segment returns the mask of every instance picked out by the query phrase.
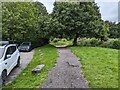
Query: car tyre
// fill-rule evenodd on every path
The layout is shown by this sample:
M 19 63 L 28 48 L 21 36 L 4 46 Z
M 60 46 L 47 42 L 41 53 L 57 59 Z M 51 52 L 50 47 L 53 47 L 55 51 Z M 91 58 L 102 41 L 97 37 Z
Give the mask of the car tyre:
M 16 67 L 19 67 L 20 65 L 20 56 L 17 61 L 17 63 Z
M 5 86 L 5 84 L 7 76 L 7 71 L 3 71 L 2 74 L 2 86 Z

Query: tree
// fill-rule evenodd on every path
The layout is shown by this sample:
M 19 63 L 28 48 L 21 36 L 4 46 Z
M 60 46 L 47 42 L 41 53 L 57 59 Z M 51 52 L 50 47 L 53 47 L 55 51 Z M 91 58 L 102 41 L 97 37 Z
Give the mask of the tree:
M 44 21 L 48 15 L 47 11 L 43 4 L 39 2 L 4 2 L 3 4 L 2 2 L 3 12 L 2 26 L 3 28 L 3 39 L 5 39 L 5 40 L 9 38 L 9 40 L 13 40 L 21 42 L 22 41 L 27 41 L 36 42 L 46 37 L 41 36 L 44 32 L 42 31 L 45 31 L 40 24 L 40 22 L 43 22 L 44 24 Z
M 71 2 L 73 3 L 69 2 L 55 2 L 54 5 L 54 7 L 52 15 L 53 19 L 57 19 L 57 21 L 59 24 L 59 26 L 61 26 L 59 30 L 57 30 L 58 33 L 64 37 L 69 37 L 70 39 L 74 39 L 73 41 L 73 45 L 77 45 L 77 38 L 80 37 L 95 37 L 105 40 L 102 38 L 107 37 L 102 35 L 105 35 L 106 35 L 107 30 L 105 30 L 106 28 L 104 27 L 108 25 L 105 25 L 103 21 L 101 19 L 101 15 L 99 11 L 99 7 L 93 2 Z M 101 36 L 100 33 L 102 34 Z M 98 36 L 100 37 L 97 37 Z
M 120 34 L 119 36 L 119 22 L 117 25 L 115 22 L 111 22 L 107 21 L 106 22 L 109 26 L 110 27 L 109 30 L 109 38 L 119 38 Z
M 120 40 L 120 22 L 116 25 L 118 25 L 118 30 L 117 28 L 118 32 L 118 37 Z

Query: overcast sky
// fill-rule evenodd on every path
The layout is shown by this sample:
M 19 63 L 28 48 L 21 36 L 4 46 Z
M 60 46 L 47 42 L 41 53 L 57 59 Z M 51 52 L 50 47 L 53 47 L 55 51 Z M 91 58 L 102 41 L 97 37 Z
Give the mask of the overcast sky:
M 118 1 L 120 1 L 120 0 L 95 0 L 95 1 L 98 5 L 100 8 L 100 10 L 102 17 L 103 20 L 108 20 L 114 22 L 118 22 Z M 53 5 L 53 4 L 55 0 L 48 0 L 50 1 L 46 0 L 36 0 L 42 2 L 46 7 L 47 10 L 50 14 L 52 11 L 54 6 Z

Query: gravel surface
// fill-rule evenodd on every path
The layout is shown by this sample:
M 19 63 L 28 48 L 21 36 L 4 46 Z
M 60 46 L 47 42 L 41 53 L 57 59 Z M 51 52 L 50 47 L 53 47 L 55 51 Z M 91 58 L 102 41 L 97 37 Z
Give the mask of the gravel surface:
M 22 70 L 26 68 L 26 67 L 30 62 L 32 59 L 34 54 L 34 50 L 30 51 L 32 52 L 20 52 L 20 60 L 21 64 L 20 67 L 14 68 L 7 78 L 6 83 L 7 84 L 11 83 L 21 72 Z
M 75 55 L 73 55 L 69 49 L 65 48 L 61 47 L 63 48 L 58 48 L 59 56 L 58 61 L 56 65 L 52 70 L 53 71 L 50 71 L 48 78 L 44 84 L 43 84 L 41 88 L 88 88 L 87 82 L 84 78 L 81 72 L 81 65 L 78 59 Z

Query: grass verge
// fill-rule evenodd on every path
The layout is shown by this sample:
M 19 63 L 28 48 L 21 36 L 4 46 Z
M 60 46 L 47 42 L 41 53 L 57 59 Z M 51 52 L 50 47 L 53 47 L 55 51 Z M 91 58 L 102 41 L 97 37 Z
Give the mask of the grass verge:
M 118 50 L 104 48 L 94 47 L 71 47 L 71 51 L 79 58 L 80 58 L 80 59 L 82 66 L 82 71 L 84 75 L 84 77 L 88 80 L 89 86 L 89 87 L 94 88 L 118 88 Z
M 37 88 L 44 82 L 48 75 L 48 73 L 54 66 L 57 60 L 58 55 L 57 52 L 56 48 L 54 48 L 54 47 L 50 45 L 47 45 L 40 48 L 37 48 L 35 51 L 34 57 L 33 58 L 31 62 L 27 67 L 28 68 L 25 68 L 19 76 L 10 84 L 4 87 L 3 89 L 10 88 Z M 32 72 L 32 69 L 36 67 L 36 66 L 40 64 L 44 64 L 45 66 L 41 71 L 41 72 L 35 75 L 32 75 L 31 70 Z

